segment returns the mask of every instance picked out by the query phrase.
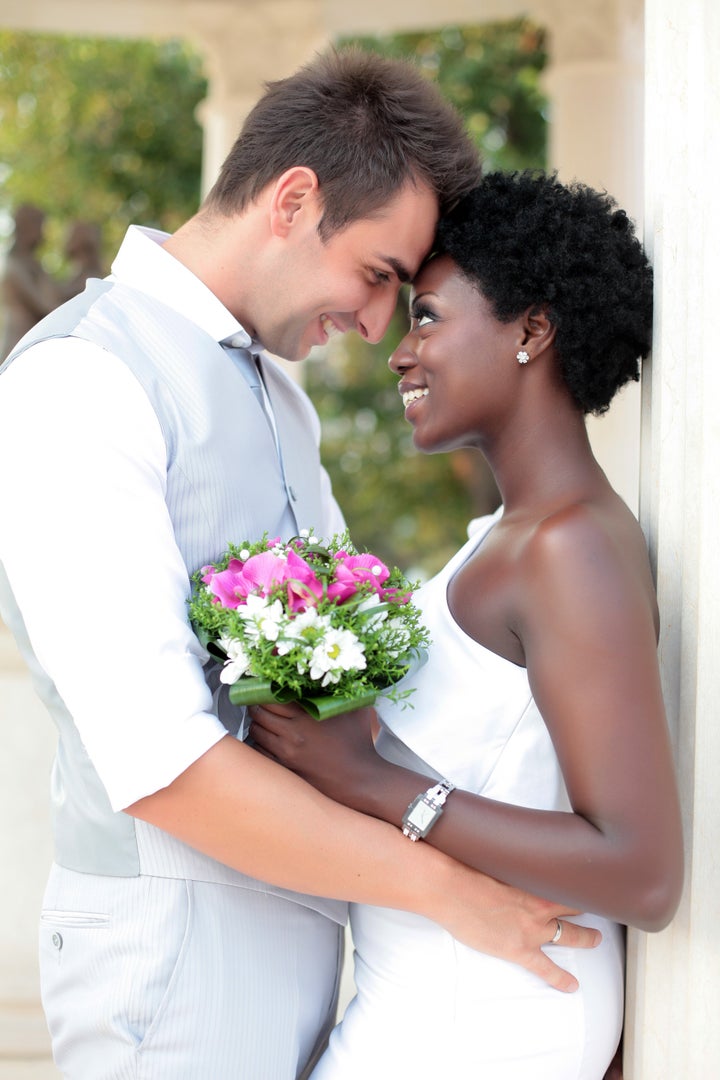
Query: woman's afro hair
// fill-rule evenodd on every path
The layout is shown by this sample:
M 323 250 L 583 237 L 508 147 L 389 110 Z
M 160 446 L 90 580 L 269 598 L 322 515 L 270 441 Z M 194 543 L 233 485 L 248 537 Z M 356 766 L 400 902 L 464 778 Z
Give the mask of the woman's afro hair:
M 498 320 L 510 321 L 529 309 L 544 309 L 556 330 L 555 344 L 563 379 L 574 400 L 585 413 L 605 412 L 616 391 L 628 381 L 639 379 L 639 359 L 649 353 L 652 327 L 652 270 L 627 214 L 607 195 L 579 183 L 562 185 L 555 175 L 526 171 L 488 174 L 438 225 L 437 252 L 449 255 L 475 287 L 492 303 Z

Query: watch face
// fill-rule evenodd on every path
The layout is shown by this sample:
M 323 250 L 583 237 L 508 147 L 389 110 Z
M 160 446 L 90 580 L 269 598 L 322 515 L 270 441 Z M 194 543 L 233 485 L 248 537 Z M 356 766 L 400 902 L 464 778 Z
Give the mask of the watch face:
M 410 823 L 422 832 L 425 830 L 435 817 L 436 811 L 426 803 L 420 801 L 413 809 L 409 815 L 408 819 Z

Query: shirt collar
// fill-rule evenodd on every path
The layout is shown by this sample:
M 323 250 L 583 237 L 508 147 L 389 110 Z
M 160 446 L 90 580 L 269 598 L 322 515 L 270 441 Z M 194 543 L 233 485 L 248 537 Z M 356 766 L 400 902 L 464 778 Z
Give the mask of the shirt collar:
M 169 235 L 159 230 L 131 225 L 112 264 L 110 279 L 142 291 L 197 324 L 216 341 L 256 352 L 262 351 L 262 347 L 252 339 L 243 327 L 204 283 L 183 264 L 168 253 L 162 245 Z

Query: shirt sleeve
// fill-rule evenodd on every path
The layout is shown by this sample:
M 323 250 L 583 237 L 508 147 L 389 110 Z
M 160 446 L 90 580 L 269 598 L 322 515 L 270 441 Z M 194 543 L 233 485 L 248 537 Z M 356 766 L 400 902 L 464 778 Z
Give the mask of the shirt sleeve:
M 38 661 L 51 678 L 74 719 L 83 742 L 116 811 L 165 786 L 228 733 L 215 715 L 201 667 L 206 656 L 189 625 L 186 605 L 190 584 L 165 503 L 166 449 L 159 422 L 142 387 L 122 361 L 90 343 L 69 338 L 40 342 L 18 357 L 0 379 L 0 556 Z

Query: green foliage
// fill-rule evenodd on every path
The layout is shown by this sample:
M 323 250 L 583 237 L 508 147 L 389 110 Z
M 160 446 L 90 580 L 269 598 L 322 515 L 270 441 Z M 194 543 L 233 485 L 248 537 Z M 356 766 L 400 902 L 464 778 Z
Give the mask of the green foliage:
M 129 223 L 135 221 L 171 231 L 196 210 L 199 201 L 202 148 L 202 133 L 193 113 L 207 91 L 199 58 L 182 43 L 72 38 L 55 35 L 0 31 L 0 176 L 3 180 L 0 208 L 7 211 L 22 201 L 40 205 L 48 214 L 47 233 L 50 246 L 59 251 L 69 224 L 78 219 L 93 221 L 102 227 L 105 254 L 112 257 Z
M 23 201 L 35 202 L 48 212 L 48 247 L 60 251 L 69 222 L 81 218 L 101 224 L 107 260 L 114 254 L 128 224 L 134 221 L 172 231 L 196 210 L 199 194 L 202 135 L 194 113 L 207 91 L 200 60 L 186 44 L 74 38 L 0 31 L 0 213 Z M 434 572 L 464 539 L 467 519 L 496 507 L 498 498 L 480 455 L 470 451 L 427 457 L 415 452 L 387 359 L 406 326 L 405 299 L 382 346 L 369 346 L 353 335 L 332 345 L 327 359 L 312 359 L 304 366 L 308 389 L 320 410 L 324 433 L 323 454 L 356 543 L 416 576 Z M 362 46 L 387 54 L 414 58 L 463 113 L 488 168 L 538 167 L 544 165 L 546 126 L 540 78 L 546 60 L 544 32 L 523 18 L 511 22 L 357 39 Z
M 430 78 L 434 79 L 462 114 L 477 143 L 486 167 L 508 170 L 544 166 L 546 147 L 545 98 L 540 88 L 540 77 L 547 60 L 544 30 L 523 17 L 511 21 L 473 26 L 450 26 L 440 30 L 350 39 L 365 48 L 390 56 L 414 59 Z
M 221 679 L 233 684 L 230 697 L 236 705 L 271 700 L 308 700 L 317 712 L 317 693 L 336 699 L 335 706 L 322 705 L 323 716 L 371 703 L 376 693 L 392 686 L 405 676 L 411 663 L 429 643 L 428 634 L 420 622 L 420 612 L 410 599 L 414 585 L 396 568 L 389 569 L 373 558 L 352 570 L 357 551 L 346 532 L 322 543 L 313 537 L 296 537 L 284 545 L 268 539 L 267 533 L 257 541 L 234 544 L 212 568 L 222 585 L 209 575 L 210 567 L 203 567 L 193 575 L 189 614 L 195 631 L 212 655 L 227 660 Z M 400 701 L 407 695 L 397 692 Z

